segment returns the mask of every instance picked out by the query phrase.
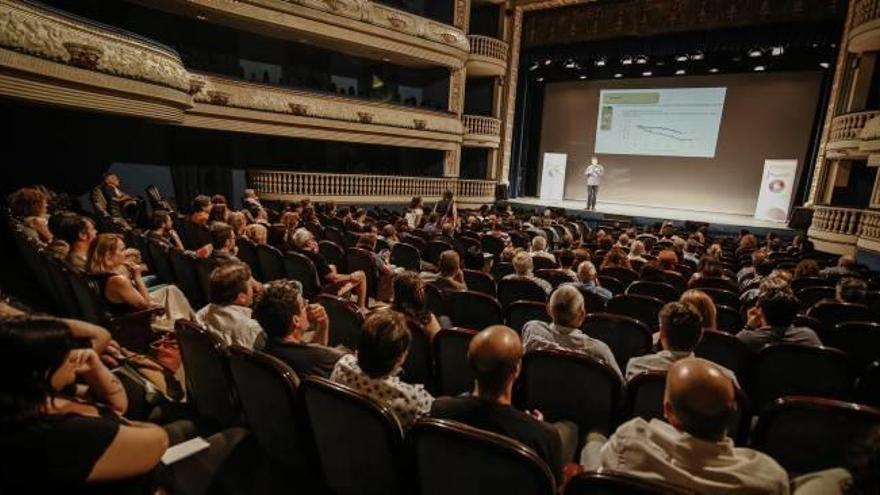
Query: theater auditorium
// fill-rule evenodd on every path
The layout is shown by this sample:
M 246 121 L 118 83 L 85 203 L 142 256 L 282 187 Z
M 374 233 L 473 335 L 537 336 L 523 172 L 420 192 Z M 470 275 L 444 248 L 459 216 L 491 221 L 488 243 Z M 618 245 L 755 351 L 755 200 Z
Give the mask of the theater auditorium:
M 0 494 L 253 495 L 879 495 L 880 477 L 880 0 L 0 0 L 0 453 Z

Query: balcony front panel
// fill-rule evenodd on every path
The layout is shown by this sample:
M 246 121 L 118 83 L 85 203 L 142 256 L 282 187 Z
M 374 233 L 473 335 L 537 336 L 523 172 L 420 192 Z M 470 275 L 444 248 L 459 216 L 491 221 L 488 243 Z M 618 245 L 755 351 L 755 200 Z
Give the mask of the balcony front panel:
M 873 51 L 880 51 L 880 0 L 855 0 L 852 5 L 853 14 L 849 34 L 849 40 L 848 47 L 849 51 L 856 53 L 861 53 Z
M 72 108 L 143 117 L 162 121 L 179 122 L 183 120 L 183 112 L 191 105 L 189 77 L 178 54 L 172 49 L 133 34 L 87 20 L 38 4 L 17 0 L 0 0 L 0 94 L 12 98 Z
M 315 139 L 449 150 L 458 148 L 462 140 L 462 124 L 454 114 L 406 107 L 336 95 L 288 89 L 230 79 L 214 75 L 196 74 L 194 78 L 199 89 L 194 95 L 195 107 L 185 116 L 184 125 L 204 128 Z
M 468 38 L 470 42 L 471 51 L 467 61 L 467 75 L 470 77 L 480 77 L 503 76 L 507 69 L 508 49 L 508 44 L 501 40 L 487 36 L 477 35 L 469 35 Z
M 398 65 L 422 67 L 444 66 L 456 69 L 462 68 L 468 57 L 469 47 L 467 36 L 457 28 L 366 0 L 247 0 L 227 1 L 205 0 L 129 0 L 151 8 L 157 8 L 180 15 L 195 17 L 236 29 L 289 40 L 308 43 L 342 53 L 379 60 L 387 59 Z
M 872 119 L 880 115 L 880 111 L 873 110 L 846 114 L 835 117 L 832 121 L 826 149 L 850 155 L 858 156 L 862 154 L 860 150 L 862 142 L 862 138 L 861 134 L 867 123 Z
M 864 210 L 861 216 L 860 235 L 857 244 L 858 248 L 868 250 L 876 253 L 880 253 L 880 210 Z
M 490 117 L 474 115 L 465 115 L 461 118 L 464 125 L 464 146 L 493 148 L 496 149 L 500 146 L 500 135 L 501 123 L 500 119 Z
M 863 210 L 828 206 L 820 206 L 815 209 L 811 225 L 808 231 L 808 236 L 816 245 L 817 249 L 838 254 L 854 254 L 860 231 Z

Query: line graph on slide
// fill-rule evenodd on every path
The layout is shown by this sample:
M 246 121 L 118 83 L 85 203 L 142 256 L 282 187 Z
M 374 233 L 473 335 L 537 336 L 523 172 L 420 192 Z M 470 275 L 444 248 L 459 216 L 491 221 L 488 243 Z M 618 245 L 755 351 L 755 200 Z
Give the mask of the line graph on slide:
M 714 157 L 719 132 L 726 88 L 692 88 L 687 89 L 669 89 L 601 91 L 595 151 L 599 153 L 657 156 Z

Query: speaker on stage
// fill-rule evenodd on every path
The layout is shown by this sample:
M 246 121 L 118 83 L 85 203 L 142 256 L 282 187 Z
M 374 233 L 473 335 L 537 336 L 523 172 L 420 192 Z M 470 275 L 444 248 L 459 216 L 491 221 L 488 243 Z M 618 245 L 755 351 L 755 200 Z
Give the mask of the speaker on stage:
M 500 183 L 495 185 L 495 200 L 497 201 L 508 200 L 508 185 Z
M 801 230 L 805 231 L 808 230 L 811 224 L 814 211 L 812 208 L 804 207 L 795 207 L 791 215 L 788 226 L 793 229 Z

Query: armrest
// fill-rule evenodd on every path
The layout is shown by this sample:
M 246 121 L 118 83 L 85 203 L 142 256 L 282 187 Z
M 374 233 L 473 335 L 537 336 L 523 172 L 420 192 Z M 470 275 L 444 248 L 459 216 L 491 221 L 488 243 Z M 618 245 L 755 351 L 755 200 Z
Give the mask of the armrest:
M 152 307 L 145 309 L 131 312 L 121 315 L 115 316 L 109 319 L 113 323 L 121 323 L 144 319 L 149 319 L 155 316 L 161 315 L 165 313 L 164 307 Z

